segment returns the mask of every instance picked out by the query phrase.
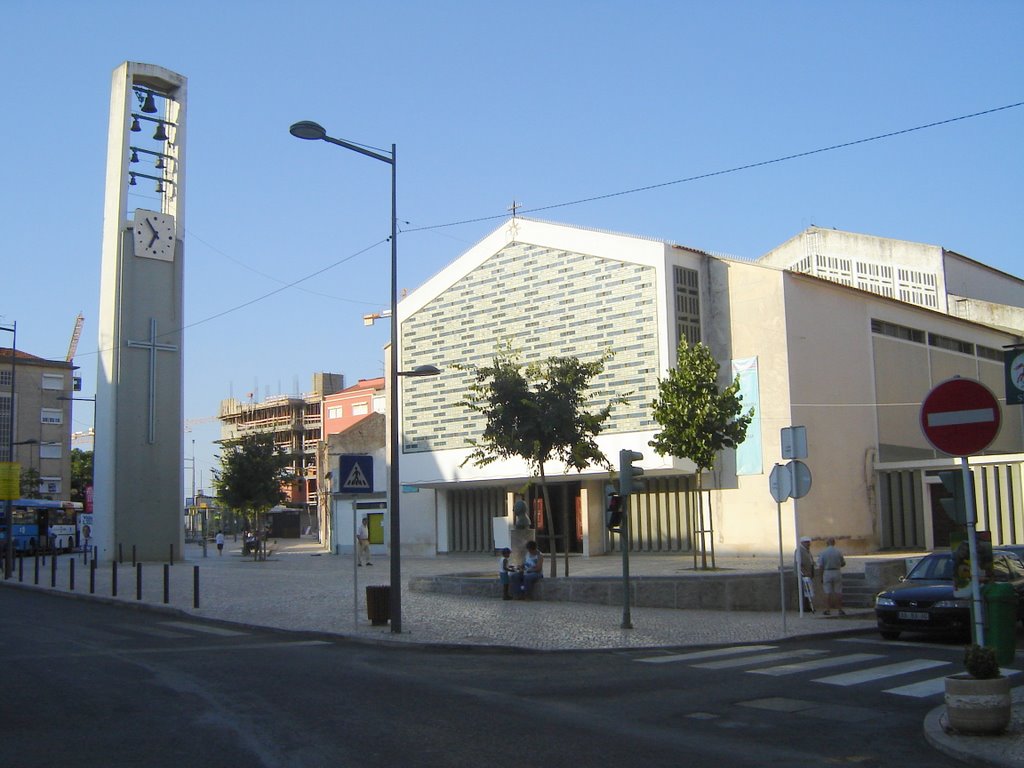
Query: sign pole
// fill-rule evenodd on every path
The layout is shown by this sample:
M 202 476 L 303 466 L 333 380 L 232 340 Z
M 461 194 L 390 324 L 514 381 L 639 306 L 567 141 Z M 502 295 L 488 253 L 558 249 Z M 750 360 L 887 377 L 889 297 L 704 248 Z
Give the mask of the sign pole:
M 787 635 L 786 604 L 785 594 L 786 592 L 784 578 L 784 558 L 781 502 L 777 502 L 778 537 L 779 545 L 779 566 L 780 588 L 780 599 L 782 626 L 783 635 Z M 800 581 L 800 575 L 797 571 L 797 580 Z M 801 614 L 802 612 L 802 599 L 801 602 Z
M 978 645 L 984 645 L 984 625 L 983 608 L 980 591 L 979 563 L 976 528 L 976 513 L 974 491 L 970 475 L 968 456 L 962 456 L 961 461 L 961 469 L 963 480 L 964 495 L 971 575 L 971 589 L 974 624 L 974 642 Z
M 358 544 L 355 524 L 357 515 L 357 498 L 353 497 L 351 502 L 352 516 L 352 521 L 350 527 L 352 537 L 353 549 L 352 547 L 353 561 L 353 622 L 354 628 L 358 628 L 358 570 L 357 566 L 358 562 Z

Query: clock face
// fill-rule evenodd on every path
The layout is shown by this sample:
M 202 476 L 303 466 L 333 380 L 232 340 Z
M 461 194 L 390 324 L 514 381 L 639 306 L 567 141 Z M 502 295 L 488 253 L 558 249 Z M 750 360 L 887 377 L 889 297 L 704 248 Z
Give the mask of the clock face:
M 135 256 L 170 261 L 174 261 L 175 241 L 175 224 L 173 216 L 143 209 L 136 209 L 133 228 Z

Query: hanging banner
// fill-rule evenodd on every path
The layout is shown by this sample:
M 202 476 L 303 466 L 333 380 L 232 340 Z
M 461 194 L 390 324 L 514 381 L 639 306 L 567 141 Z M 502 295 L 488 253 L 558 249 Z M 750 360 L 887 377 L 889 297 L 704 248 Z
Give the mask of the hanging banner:
M 742 397 L 742 413 L 748 413 L 750 408 L 754 408 L 754 416 L 748 427 L 745 441 L 736 448 L 736 467 L 737 475 L 756 475 L 763 474 L 761 434 L 762 430 L 757 357 L 731 361 L 732 378 L 739 376 L 740 384 L 739 393 Z

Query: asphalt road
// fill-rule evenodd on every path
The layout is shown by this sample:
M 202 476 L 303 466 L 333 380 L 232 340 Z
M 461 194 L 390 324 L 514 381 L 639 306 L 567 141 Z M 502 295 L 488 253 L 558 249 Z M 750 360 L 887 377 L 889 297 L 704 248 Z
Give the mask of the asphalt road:
M 246 765 L 279 768 L 327 766 L 661 766 L 817 766 L 839 764 L 933 768 L 957 765 L 924 743 L 921 721 L 943 698 L 928 691 L 929 681 L 958 666 L 958 645 L 885 643 L 874 637 L 789 641 L 769 646 L 658 651 L 541 653 L 360 645 L 336 638 L 240 628 L 40 593 L 0 588 L 0 612 L 4 617 L 0 735 L 0 766 L 155 767 Z M 873 677 L 869 671 L 902 664 L 912 671 Z

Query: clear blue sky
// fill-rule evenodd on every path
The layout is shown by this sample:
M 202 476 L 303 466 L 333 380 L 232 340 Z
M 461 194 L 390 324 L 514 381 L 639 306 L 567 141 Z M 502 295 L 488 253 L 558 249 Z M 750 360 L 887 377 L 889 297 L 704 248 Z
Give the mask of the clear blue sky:
M 17 321 L 19 349 L 63 360 L 77 312 L 87 319 L 76 361 L 85 380 L 83 397 L 94 393 L 106 137 L 111 73 L 125 59 L 161 65 L 190 79 L 185 267 L 185 401 L 187 419 L 215 416 L 221 398 L 308 391 L 313 371 L 342 372 L 349 383 L 381 374 L 387 321 L 366 329 L 360 317 L 389 303 L 389 167 L 326 143 L 298 141 L 287 130 L 298 119 L 318 120 L 335 136 L 381 147 L 398 146 L 399 286 L 415 288 L 501 223 L 512 200 L 534 209 L 670 182 L 863 139 L 1024 101 L 1024 2 L 686 2 L 679 0 L 497 2 L 309 0 L 305 2 L 6 0 L 0 5 L 0 65 L 6 76 L 0 136 L 0 245 L 4 267 L 0 322 Z M 812 224 L 941 245 L 1020 277 L 1024 109 L 1018 108 L 758 168 L 528 214 L 540 218 L 656 238 L 753 259 Z M 185 456 L 195 447 L 197 482 L 209 489 L 218 425 L 205 423 L 185 435 Z M 73 429 L 91 425 L 90 404 L 79 403 Z M 154 204 L 142 188 L 132 207 Z M 295 287 L 281 287 L 327 269 Z M 469 224 L 423 228 L 487 217 Z

